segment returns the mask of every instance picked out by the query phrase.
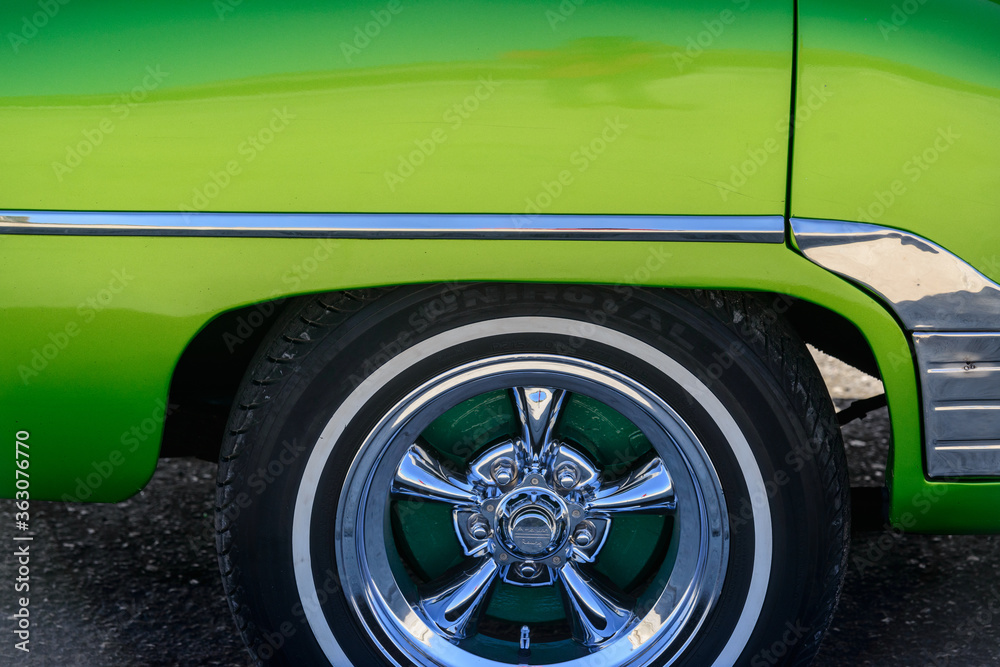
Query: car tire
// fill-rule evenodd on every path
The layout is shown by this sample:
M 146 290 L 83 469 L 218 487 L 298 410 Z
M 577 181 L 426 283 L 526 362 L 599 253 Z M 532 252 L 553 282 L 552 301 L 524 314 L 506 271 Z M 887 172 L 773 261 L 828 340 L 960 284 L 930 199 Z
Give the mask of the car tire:
M 843 447 L 831 401 L 806 347 L 780 319 L 787 299 L 737 293 L 565 285 L 473 284 L 353 291 L 300 298 L 290 303 L 252 363 L 238 393 L 220 458 L 216 521 L 219 558 L 226 593 L 243 639 L 259 664 L 462 665 L 468 664 L 739 665 L 807 664 L 818 649 L 840 594 L 849 534 L 849 491 Z

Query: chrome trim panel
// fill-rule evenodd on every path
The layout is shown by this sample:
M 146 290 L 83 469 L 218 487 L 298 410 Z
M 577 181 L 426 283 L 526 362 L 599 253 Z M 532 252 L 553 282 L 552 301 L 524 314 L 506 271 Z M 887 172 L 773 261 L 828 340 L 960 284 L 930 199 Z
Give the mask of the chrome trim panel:
M 233 213 L 173 212 L 86 212 L 0 211 L 0 233 L 9 234 L 204 236 L 357 238 L 538 239 L 581 239 L 637 241 L 685 241 L 783 243 L 785 227 L 782 216 L 529 215 L 489 214 Z
M 925 445 L 928 477 L 1000 476 L 1000 332 L 982 333 L 946 332 L 942 333 L 914 333 L 913 338 L 923 392 L 923 409 L 925 417 Z
M 1000 287 L 965 261 L 936 244 L 911 233 L 870 224 L 793 218 L 791 222 L 792 238 L 799 250 L 814 263 L 863 285 L 881 297 L 912 334 L 922 392 L 926 470 L 929 477 L 1000 476 L 1000 332 Z
M 910 330 L 994 330 L 1000 327 L 1000 286 L 955 255 L 928 240 L 910 233 L 870 224 L 792 218 L 791 223 L 793 239 L 800 251 L 813 262 L 868 287 L 882 297 Z

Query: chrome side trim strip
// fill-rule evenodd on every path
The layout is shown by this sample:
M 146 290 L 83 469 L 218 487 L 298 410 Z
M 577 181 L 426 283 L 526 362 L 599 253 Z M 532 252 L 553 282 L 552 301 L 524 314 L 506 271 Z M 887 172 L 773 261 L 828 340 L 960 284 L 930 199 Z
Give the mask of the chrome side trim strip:
M 1000 476 L 1000 332 L 978 333 L 943 332 L 939 333 L 914 333 L 913 338 L 923 392 L 923 411 L 925 419 L 925 445 L 927 472 L 930 477 Z
M 799 250 L 814 263 L 866 286 L 881 296 L 896 313 L 909 330 L 993 330 L 1000 327 L 1000 286 L 958 257 L 941 247 L 914 234 L 870 224 L 792 218 L 791 223 L 793 239 Z
M 535 216 L 498 214 L 314 214 L 163 212 L 72 212 L 0 211 L 0 234 L 112 235 L 365 238 L 389 239 L 579 239 L 637 241 L 683 241 L 783 243 L 785 227 L 782 216 L 670 216 L 648 215 L 539 215 Z

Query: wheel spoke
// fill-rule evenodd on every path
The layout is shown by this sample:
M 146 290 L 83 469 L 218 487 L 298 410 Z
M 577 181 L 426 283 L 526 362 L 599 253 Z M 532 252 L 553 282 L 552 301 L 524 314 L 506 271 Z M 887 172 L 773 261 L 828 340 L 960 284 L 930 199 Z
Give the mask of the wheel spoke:
M 595 561 L 609 534 L 610 520 L 606 518 L 592 517 L 578 527 L 574 536 L 573 553 L 573 558 L 578 561 L 590 563 Z
M 392 485 L 392 492 L 398 494 L 429 501 L 434 501 L 463 506 L 476 504 L 478 497 L 464 476 L 448 469 L 422 446 L 414 444 L 407 451 L 397 469 Z
M 482 525 L 483 517 L 473 509 L 455 509 L 452 513 L 453 526 L 458 540 L 462 547 L 465 556 L 477 556 L 485 554 L 489 541 L 489 531 L 488 527 L 486 537 L 477 537 L 472 531 Z
M 623 596 L 614 592 L 579 570 L 577 564 L 570 562 L 558 572 L 565 595 L 565 600 L 573 625 L 574 637 L 586 647 L 595 647 L 617 635 L 632 620 L 631 606 Z
M 558 482 L 561 470 L 568 466 L 571 471 L 572 487 L 580 491 L 589 492 L 599 490 L 601 479 L 601 473 L 590 460 L 584 455 L 563 443 L 553 442 L 550 450 L 552 454 L 550 466 L 555 476 L 554 481 Z
M 653 514 L 668 514 L 676 511 L 676 501 L 674 489 L 669 473 L 659 458 L 653 458 L 617 480 L 602 485 L 588 505 L 589 510 L 597 512 L 629 512 Z
M 472 568 L 463 571 L 457 575 L 447 575 L 441 584 L 429 584 L 421 604 L 425 613 L 444 634 L 455 639 L 464 639 L 474 632 L 480 614 L 492 590 L 499 568 L 493 558 L 488 556 L 480 559 Z
M 553 429 L 557 421 L 567 393 L 563 390 L 541 387 L 515 387 L 513 391 L 514 399 L 522 429 L 522 438 L 531 450 L 534 458 L 542 455 L 551 438 Z
M 517 482 L 520 473 L 530 465 L 530 452 L 526 451 L 519 440 L 511 439 L 498 444 L 492 447 L 469 464 L 469 470 L 468 479 L 475 484 L 481 485 L 496 485 L 503 487 Z

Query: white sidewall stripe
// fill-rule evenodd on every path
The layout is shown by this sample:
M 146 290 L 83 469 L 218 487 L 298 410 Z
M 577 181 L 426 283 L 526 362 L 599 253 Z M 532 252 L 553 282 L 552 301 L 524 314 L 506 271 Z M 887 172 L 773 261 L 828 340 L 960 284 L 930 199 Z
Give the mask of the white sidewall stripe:
M 512 317 L 475 323 L 447 331 L 410 347 L 389 361 L 362 382 L 338 408 L 325 427 L 309 456 L 297 493 L 292 524 L 293 567 L 298 592 L 308 624 L 328 660 L 336 667 L 350 667 L 350 662 L 335 637 L 322 611 L 313 575 L 310 551 L 311 513 L 320 479 L 333 449 L 349 422 L 378 391 L 398 375 L 422 359 L 462 343 L 491 336 L 542 333 L 583 338 L 625 351 L 650 363 L 685 389 L 707 412 L 724 435 L 738 462 L 746 484 L 753 513 L 754 539 L 754 558 L 751 580 L 743 610 L 728 641 L 714 664 L 718 667 L 727 667 L 735 663 L 743 651 L 758 620 L 768 587 L 772 556 L 772 525 L 765 484 L 755 457 L 745 436 L 728 410 L 699 378 L 661 351 L 637 339 L 615 330 L 575 320 L 543 317 Z

